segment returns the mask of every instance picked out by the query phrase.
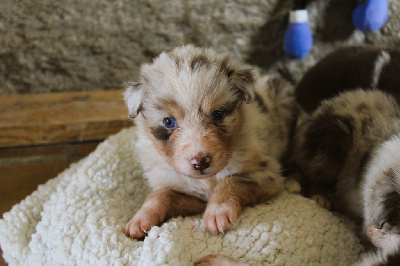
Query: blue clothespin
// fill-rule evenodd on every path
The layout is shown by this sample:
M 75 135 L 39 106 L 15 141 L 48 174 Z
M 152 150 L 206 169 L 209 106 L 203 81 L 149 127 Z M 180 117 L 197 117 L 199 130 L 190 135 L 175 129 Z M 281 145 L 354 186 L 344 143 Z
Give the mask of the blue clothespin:
M 303 58 L 307 56 L 311 50 L 313 42 L 312 33 L 308 23 L 308 13 L 305 7 L 305 1 L 295 0 L 295 5 L 294 9 L 290 12 L 289 19 L 289 25 L 285 32 L 284 41 L 284 50 L 287 55 L 291 57 L 298 58 Z
M 386 0 L 364 0 L 354 10 L 352 15 L 353 23 L 355 27 L 363 31 L 375 31 L 380 29 L 386 22 L 388 18 L 388 5 Z

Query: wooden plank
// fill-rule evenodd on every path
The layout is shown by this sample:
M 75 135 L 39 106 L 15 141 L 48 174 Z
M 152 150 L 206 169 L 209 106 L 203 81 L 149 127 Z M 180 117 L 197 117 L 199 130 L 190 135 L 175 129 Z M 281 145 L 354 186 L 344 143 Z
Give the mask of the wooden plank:
M 67 146 L 65 145 L 46 145 L 42 146 L 26 146 L 6 148 L 0 148 L 0 165 L 2 165 L 4 160 L 12 160 L 22 158 L 40 156 L 44 156 L 42 155 L 54 157 L 59 155 L 63 155 L 68 153 Z
M 65 160 L 60 161 L 39 163 L 33 163 L 14 165 L 0 166 L 0 170 L 1 174 L 0 179 L 0 216 L 11 209 L 13 205 L 18 203 L 31 193 L 37 189 L 38 185 L 43 184 L 69 166 L 69 162 Z
M 0 149 L 0 218 L 4 212 L 10 210 L 12 206 L 27 196 L 36 189 L 39 184 L 43 184 L 49 179 L 56 176 L 60 172 L 66 168 L 70 163 L 78 160 L 89 154 L 94 150 L 100 142 L 93 141 L 80 143 L 49 145 L 6 148 Z
M 96 149 L 101 140 L 94 141 L 70 143 L 66 144 L 43 145 L 35 146 L 23 146 L 3 148 L 0 149 L 0 167 L 5 165 L 12 164 L 22 164 L 28 162 L 34 161 L 38 162 L 51 161 L 57 160 L 57 158 L 64 158 L 71 162 L 79 159 L 89 154 Z M 0 177 L 3 175 L 0 171 Z
M 132 125 L 128 118 L 126 107 L 123 101 L 122 90 L 112 90 L 108 91 L 81 92 L 65 93 L 36 94 L 26 95 L 0 95 L 0 147 L 5 147 L 25 145 L 31 145 L 90 140 L 103 139 L 109 135 L 117 132 L 122 128 Z

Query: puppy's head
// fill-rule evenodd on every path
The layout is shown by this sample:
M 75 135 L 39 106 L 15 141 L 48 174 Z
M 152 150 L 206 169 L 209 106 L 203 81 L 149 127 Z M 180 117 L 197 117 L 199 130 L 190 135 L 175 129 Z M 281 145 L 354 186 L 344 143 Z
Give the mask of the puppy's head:
M 193 178 L 206 178 L 214 175 L 223 169 L 227 164 L 237 141 L 243 118 L 243 103 L 252 101 L 254 97 L 254 87 L 255 79 L 252 69 L 237 64 L 224 55 L 220 55 L 209 49 L 202 49 L 191 46 L 183 46 L 169 53 L 163 53 L 150 64 L 143 65 L 141 69 L 140 82 L 128 84 L 125 94 L 125 98 L 131 117 L 137 117 L 145 124 L 148 133 L 158 151 L 177 172 Z

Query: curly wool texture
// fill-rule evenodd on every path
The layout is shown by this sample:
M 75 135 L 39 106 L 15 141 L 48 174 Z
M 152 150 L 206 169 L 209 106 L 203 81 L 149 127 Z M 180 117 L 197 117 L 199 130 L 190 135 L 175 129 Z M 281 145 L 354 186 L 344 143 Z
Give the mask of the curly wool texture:
M 363 249 L 356 235 L 356 226 L 343 217 L 337 216 L 319 207 L 316 203 L 299 195 L 286 192 L 267 203 L 245 209 L 232 229 L 221 235 L 214 236 L 205 231 L 201 215 L 183 218 L 175 218 L 158 227 L 153 227 L 144 241 L 133 241 L 124 235 L 123 230 L 126 223 L 139 208 L 150 191 L 141 175 L 141 170 L 133 155 L 133 148 L 135 141 L 132 128 L 123 130 L 105 141 L 91 154 L 39 188 L 24 200 L 18 204 L 0 220 L 0 243 L 5 260 L 11 265 L 125 265 L 190 265 L 202 256 L 215 253 L 220 253 L 253 265 L 303 265 L 307 264 L 322 265 L 349 265 L 356 261 Z

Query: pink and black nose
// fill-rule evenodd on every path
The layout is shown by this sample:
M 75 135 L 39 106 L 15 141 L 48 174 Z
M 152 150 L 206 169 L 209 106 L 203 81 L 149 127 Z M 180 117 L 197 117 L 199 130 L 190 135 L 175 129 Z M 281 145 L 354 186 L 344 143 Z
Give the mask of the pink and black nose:
M 191 160 L 190 162 L 194 169 L 199 171 L 204 170 L 210 167 L 210 164 L 211 160 L 210 156 L 206 155 L 207 156 L 197 156 L 192 159 Z

